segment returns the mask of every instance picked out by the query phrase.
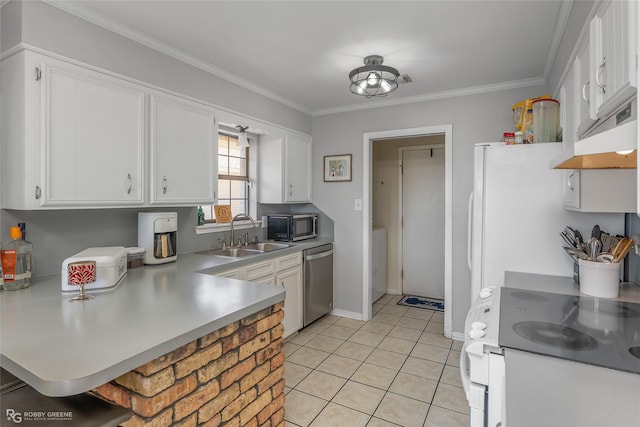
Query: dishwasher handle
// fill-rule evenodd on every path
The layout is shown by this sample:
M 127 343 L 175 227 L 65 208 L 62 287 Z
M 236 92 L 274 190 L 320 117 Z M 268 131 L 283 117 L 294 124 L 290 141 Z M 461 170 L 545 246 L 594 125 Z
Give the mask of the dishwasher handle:
M 304 257 L 305 261 L 308 261 L 320 258 L 323 258 L 333 254 L 333 249 L 331 249 L 331 250 L 316 254 L 311 255 L 307 255 Z

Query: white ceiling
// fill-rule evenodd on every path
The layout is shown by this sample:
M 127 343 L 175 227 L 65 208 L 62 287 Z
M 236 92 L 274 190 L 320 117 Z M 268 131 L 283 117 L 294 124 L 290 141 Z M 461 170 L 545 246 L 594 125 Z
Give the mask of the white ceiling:
M 552 0 L 390 1 L 242 1 L 177 1 L 60 1 L 48 0 L 53 4 L 77 15 L 307 113 L 316 115 L 392 104 L 545 83 L 570 9 L 571 1 Z M 361 65 L 364 57 L 373 54 L 384 55 L 385 63 L 410 76 L 413 82 L 404 84 L 386 98 L 368 99 L 350 93 L 348 75 L 350 70 Z

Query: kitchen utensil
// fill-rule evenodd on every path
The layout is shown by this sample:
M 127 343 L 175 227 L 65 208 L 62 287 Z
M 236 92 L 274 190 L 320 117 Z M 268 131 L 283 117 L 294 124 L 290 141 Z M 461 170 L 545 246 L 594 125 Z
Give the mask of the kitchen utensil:
M 615 258 L 614 256 L 608 253 L 602 253 L 596 257 L 596 261 L 600 262 L 609 263 L 613 263 L 613 262 Z
M 597 224 L 593 227 L 591 237 L 599 240 L 601 236 L 602 232 L 599 226 Z
M 563 248 L 567 254 L 568 254 L 573 258 L 577 260 L 578 259 L 588 259 L 588 255 L 584 252 L 575 248 L 567 247 L 563 247 Z
M 619 239 L 615 237 L 603 232 L 601 235 L 600 239 L 602 243 L 602 252 L 604 252 L 611 253 L 612 249 L 619 243 Z
M 579 230 L 572 228 L 574 239 L 575 237 L 576 244 L 576 248 L 581 249 L 579 250 L 584 251 L 584 239 L 582 236 L 582 232 L 581 234 Z
M 575 241 L 576 240 L 571 239 L 569 235 L 564 231 L 559 233 L 561 234 L 560 235 L 563 239 L 565 243 L 571 247 L 577 248 Z
M 589 250 L 588 252 L 590 260 L 595 260 L 600 253 L 601 251 L 602 245 L 600 241 L 596 237 L 592 237 L 589 242 L 588 246 Z
M 620 252 L 622 248 L 622 247 L 625 243 L 625 239 L 623 236 L 622 239 L 621 237 L 616 245 L 610 252 L 612 255 L 617 256 Z
M 566 226 L 564 230 L 564 231 L 571 239 L 575 241 L 575 233 L 573 229 L 571 227 L 567 226 Z
M 618 250 L 614 256 L 615 256 L 614 263 L 618 263 L 626 256 L 630 249 L 633 244 L 633 240 L 625 238 L 621 239 L 621 244 L 620 248 L 616 247 Z

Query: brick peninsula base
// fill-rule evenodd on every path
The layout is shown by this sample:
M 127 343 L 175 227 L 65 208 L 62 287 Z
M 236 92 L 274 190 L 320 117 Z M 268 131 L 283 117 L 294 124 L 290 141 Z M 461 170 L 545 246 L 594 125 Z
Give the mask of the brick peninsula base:
M 147 363 L 91 391 L 107 400 L 132 410 L 135 415 L 122 426 L 129 427 L 150 425 L 157 426 L 220 426 L 284 426 L 284 378 L 283 327 L 281 323 L 284 315 L 282 302 L 227 326 Z

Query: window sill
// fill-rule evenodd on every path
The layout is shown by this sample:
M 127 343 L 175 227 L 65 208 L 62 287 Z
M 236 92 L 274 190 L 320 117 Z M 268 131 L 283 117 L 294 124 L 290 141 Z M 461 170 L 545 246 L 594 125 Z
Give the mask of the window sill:
M 194 228 L 195 233 L 199 235 L 204 234 L 227 231 L 231 230 L 231 223 L 209 223 L 204 225 L 196 226 Z M 243 221 L 238 221 L 234 222 L 234 230 L 247 229 L 254 228 L 254 226 L 248 219 Z M 261 222 L 256 222 L 255 228 L 258 228 L 261 226 Z

